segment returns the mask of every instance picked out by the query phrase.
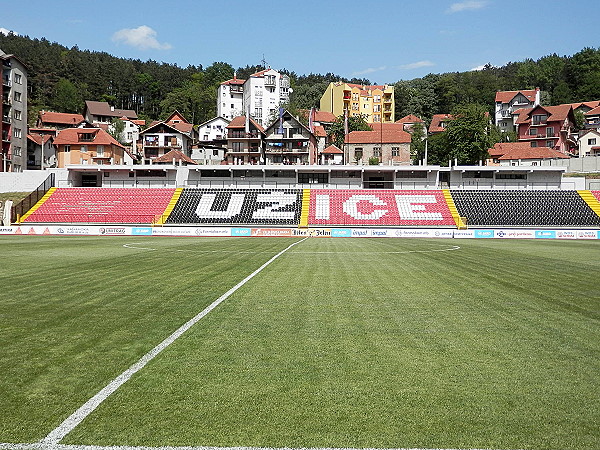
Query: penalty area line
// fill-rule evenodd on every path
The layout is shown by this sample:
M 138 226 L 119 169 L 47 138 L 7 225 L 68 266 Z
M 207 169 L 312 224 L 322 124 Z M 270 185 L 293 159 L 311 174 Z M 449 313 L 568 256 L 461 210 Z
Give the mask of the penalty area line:
M 307 239 L 307 237 L 290 245 L 275 255 L 253 272 L 222 295 L 165 339 L 118 376 L 84 404 L 39 442 L 37 448 L 49 448 L 46 446 L 57 444 L 76 427 L 103 402 L 122 385 L 183 334 L 220 304 L 274 261 L 293 247 Z M 9 450 L 17 450 L 17 448 L 5 447 Z M 5 448 L 2 443 L 0 450 Z M 81 449 L 88 448 L 82 445 Z

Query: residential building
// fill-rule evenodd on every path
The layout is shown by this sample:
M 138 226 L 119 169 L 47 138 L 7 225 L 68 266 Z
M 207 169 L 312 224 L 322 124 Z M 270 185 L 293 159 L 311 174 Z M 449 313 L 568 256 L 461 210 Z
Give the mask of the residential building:
M 439 133 L 444 132 L 447 125 L 454 117 L 450 114 L 435 114 L 432 118 L 428 131 L 429 134 L 435 134 Z
M 600 156 L 600 129 L 588 129 L 580 132 L 578 139 L 578 153 L 579 157 L 590 156 Z
M 238 79 L 235 75 L 234 78 L 221 83 L 218 89 L 217 98 L 217 114 L 218 116 L 230 121 L 235 117 L 245 114 L 244 105 L 244 84 L 246 80 L 242 79 Z
M 205 143 L 217 141 L 219 142 L 226 141 L 227 137 L 227 126 L 231 122 L 224 117 L 220 116 L 205 122 L 198 126 L 198 137 L 199 141 Z
M 191 156 L 192 146 L 197 137 L 197 133 L 192 124 L 187 121 L 177 110 L 164 121 L 152 123 L 148 128 L 140 132 L 140 136 L 142 149 L 142 159 L 144 164 L 150 164 L 156 159 L 166 154 L 172 150 L 178 150 L 182 152 L 187 156 Z
M 495 125 L 499 127 L 502 131 L 507 132 L 514 130 L 514 115 L 517 110 L 524 108 L 532 108 L 540 104 L 540 90 L 537 88 L 532 90 L 506 91 L 497 91 L 495 99 Z
M 265 130 L 258 122 L 251 117 L 243 116 L 237 116 L 227 125 L 227 143 L 226 164 L 264 164 L 264 146 Z
M 68 128 L 60 131 L 54 140 L 54 145 L 56 148 L 56 167 L 63 168 L 71 164 L 75 164 L 118 165 L 123 164 L 124 156 L 124 147 L 107 132 L 100 128 Z
M 576 143 L 572 136 L 574 128 L 575 119 L 572 107 L 568 104 L 564 105 L 552 106 L 537 106 L 533 108 L 526 108 L 515 111 L 517 117 L 516 121 L 518 140 L 522 142 L 529 142 L 531 147 L 547 147 L 558 151 L 565 154 L 571 154 L 576 152 Z
M 5 53 L 0 49 L 0 69 L 1 73 L 0 94 L 1 139 L 0 162 L 0 172 L 20 172 L 27 168 L 27 132 L 28 122 L 27 118 L 28 98 L 27 70 L 25 64 L 14 55 Z
M 172 149 L 163 155 L 154 159 L 152 164 L 160 164 L 183 165 L 197 165 L 197 163 L 192 159 L 179 150 Z
M 403 130 L 412 133 L 415 124 L 419 124 L 424 127 L 425 125 L 424 121 L 418 117 L 414 115 L 411 114 L 404 117 L 396 121 L 395 123 L 399 123 L 403 125 Z
M 394 123 L 394 110 L 395 106 L 394 97 L 394 90 L 393 86 L 385 85 L 374 85 L 370 86 L 339 82 L 331 82 L 322 96 L 320 100 L 320 111 L 325 111 L 333 114 L 337 117 L 344 114 L 344 111 L 348 111 L 348 116 L 355 116 L 364 115 L 368 123 Z
M 266 134 L 265 141 L 266 142 L 265 153 L 266 164 L 317 164 L 317 139 L 313 133 L 295 117 L 286 110 L 280 112 L 280 117 L 272 122 L 270 126 L 266 128 L 265 133 Z
M 120 137 L 120 141 L 127 147 L 136 153 L 137 153 L 137 144 L 139 140 L 140 131 L 145 125 L 145 121 L 143 120 L 130 119 L 125 116 L 118 118 L 123 122 L 124 128 L 122 132 Z M 111 131 L 112 125 L 111 124 L 108 128 L 109 133 Z
M 345 161 L 348 163 L 354 162 L 357 164 L 368 164 L 371 158 L 377 158 L 381 164 L 389 165 L 404 164 L 411 164 L 410 151 L 411 135 L 403 129 L 403 124 L 397 124 L 370 124 L 372 131 L 352 131 L 346 137 L 346 144 Z
M 131 120 L 137 120 L 138 118 L 137 113 L 132 110 L 117 109 L 113 106 L 109 105 L 108 102 L 89 101 L 85 101 L 84 113 L 84 117 L 89 123 L 106 128 L 114 119 L 118 119 L 124 117 Z
M 61 130 L 67 128 L 77 127 L 85 121 L 84 117 L 80 114 L 63 113 L 41 110 L 38 114 L 38 118 L 36 123 L 36 127 L 39 128 Z M 87 124 L 93 126 L 90 122 Z
M 332 144 L 319 153 L 320 157 L 319 164 L 324 165 L 339 165 L 344 164 L 344 152 L 340 148 L 333 144 Z
M 41 133 L 29 132 L 27 138 L 27 170 L 42 170 L 47 168 L 56 167 L 56 150 L 53 144 L 54 140 L 54 135 Z
M 251 75 L 244 83 L 243 88 L 243 102 L 244 114 L 249 114 L 260 126 L 266 126 L 276 115 L 280 105 L 289 101 L 289 96 L 292 92 L 289 77 L 270 68 Z
M 567 155 L 551 148 L 545 147 L 514 147 L 501 156 L 498 157 L 499 165 L 502 166 L 541 166 L 546 161 L 565 159 L 570 159 Z
M 600 105 L 590 110 L 584 114 L 585 120 L 585 128 L 589 129 L 593 129 L 600 130 Z

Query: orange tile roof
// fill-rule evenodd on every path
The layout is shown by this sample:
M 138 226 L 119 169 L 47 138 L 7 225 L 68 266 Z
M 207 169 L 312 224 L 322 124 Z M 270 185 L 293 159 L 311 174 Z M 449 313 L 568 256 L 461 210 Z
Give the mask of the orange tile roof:
M 235 78 L 228 80 L 221 83 L 219 84 L 224 85 L 242 85 L 244 84 L 246 80 L 244 79 L 240 79 Z
M 326 137 L 327 135 L 327 134 L 323 126 L 319 125 L 313 127 L 313 134 L 318 137 Z
M 514 150 L 521 150 L 531 148 L 531 144 L 528 142 L 507 142 L 503 143 L 495 143 L 493 148 L 488 149 L 488 153 L 489 153 L 491 157 L 499 157 L 510 152 Z
M 50 123 L 54 124 L 71 125 L 76 125 L 84 121 L 84 117 L 80 114 L 62 113 L 47 111 L 40 111 L 39 115 L 41 122 L 46 124 Z
M 441 126 L 441 122 L 446 122 L 453 119 L 453 116 L 450 114 L 435 114 L 432 118 L 432 120 L 429 127 L 429 131 L 430 133 L 441 132 L 445 130 L 445 128 Z
M 518 148 L 513 148 L 512 150 L 497 159 L 501 160 L 546 159 L 568 159 L 568 156 L 556 150 L 546 147 L 530 147 Z
M 336 117 L 333 113 L 326 111 L 313 110 L 313 120 L 319 122 L 327 123 L 331 123 L 335 122 L 337 118 Z
M 175 163 L 175 161 L 183 161 L 187 163 L 196 165 L 197 163 L 182 152 L 174 149 L 161 156 L 154 159 L 152 163 L 159 163 L 164 162 L 169 163 Z
M 346 139 L 346 143 L 355 144 L 377 144 L 379 143 L 392 144 L 411 143 L 411 135 L 405 131 L 394 129 L 384 128 L 383 130 L 369 131 L 354 131 L 349 133 Z
M 332 144 L 332 145 L 329 146 L 322 151 L 323 154 L 343 154 L 343 151 L 337 147 L 338 146 Z
M 591 110 L 584 114 L 585 115 L 591 115 L 589 116 L 600 114 L 600 106 L 597 107 Z
M 27 133 L 27 138 L 35 143 L 40 146 L 44 144 L 49 140 L 54 138 L 52 137 L 54 136 L 47 134 Z
M 245 128 L 246 118 L 246 116 L 238 116 L 234 118 L 233 118 L 229 124 L 226 128 L 230 129 L 233 128 Z M 250 122 L 261 132 L 263 133 L 265 132 L 264 128 L 260 125 L 252 118 L 250 118 Z
M 547 113 L 548 115 L 547 121 L 564 121 L 572 112 L 572 108 L 570 104 L 563 104 L 565 105 L 549 106 L 537 106 L 533 108 L 523 108 L 518 110 L 519 114 L 516 123 L 521 124 L 529 123 L 534 112 L 543 111 Z
M 408 123 L 423 123 L 423 120 L 416 116 L 411 114 L 412 115 L 408 115 L 396 121 L 395 123 L 403 123 L 401 124 Z
M 520 93 L 527 98 L 530 102 L 534 102 L 535 100 L 537 90 L 532 90 L 507 91 L 500 91 L 496 92 L 495 102 L 500 103 L 509 103 L 514 97 Z
M 75 145 L 79 144 L 94 145 L 114 145 L 122 148 L 124 147 L 108 133 L 100 128 L 68 128 L 59 132 L 59 133 L 54 140 L 54 145 Z M 82 141 L 78 138 L 83 134 L 93 134 L 93 141 Z

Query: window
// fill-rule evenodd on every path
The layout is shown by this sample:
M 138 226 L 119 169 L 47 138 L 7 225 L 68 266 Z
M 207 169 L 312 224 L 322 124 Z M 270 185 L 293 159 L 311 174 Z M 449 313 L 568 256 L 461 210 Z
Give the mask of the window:
M 255 112 L 254 116 L 257 118 L 262 118 L 262 108 L 255 108 Z
M 373 99 L 374 102 L 380 102 L 381 100 L 381 96 L 379 95 L 375 95 Z
M 363 148 L 355 148 L 354 155 L 355 159 L 358 160 L 362 159 L 363 155 Z
M 22 118 L 22 111 L 15 109 L 14 112 L 14 119 L 19 120 L 23 119 Z
M 462 175 L 463 178 L 493 178 L 494 174 L 492 171 L 465 171 Z
M 127 140 L 129 140 L 129 141 L 133 140 L 133 132 L 128 132 L 127 135 Z
M 547 140 L 546 143 L 546 147 L 553 148 L 554 146 L 554 141 L 552 140 Z
M 422 179 L 427 178 L 428 174 L 427 171 L 398 171 L 396 174 L 396 178 L 399 179 L 407 179 L 418 178 Z
M 521 180 L 525 180 L 526 178 L 526 174 L 510 173 L 497 173 L 495 177 L 497 179 L 508 179 Z
M 543 114 L 541 115 L 533 115 L 533 124 L 536 125 L 543 123 L 545 123 L 547 119 L 547 115 Z
M 373 150 L 373 156 L 377 157 L 381 157 L 381 148 L 379 147 L 374 147 Z
M 298 182 L 302 184 L 325 184 L 329 182 L 328 178 L 328 173 L 298 173 Z
M 21 74 L 15 73 L 14 76 L 14 82 L 17 84 L 22 84 L 22 78 Z
M 219 156 L 219 150 L 214 149 L 213 152 L 213 156 Z
M 70 149 L 70 145 L 65 145 L 64 148 L 64 152 L 66 153 L 70 153 L 71 147 Z
M 554 128 L 552 127 L 547 127 L 546 130 L 546 136 L 549 137 L 553 137 L 554 135 Z
M 529 135 L 534 136 L 536 136 L 538 131 L 537 128 L 530 128 L 529 133 Z
M 538 147 L 537 146 L 537 142 L 531 142 L 530 144 L 532 148 Z
M 21 156 L 21 147 L 17 146 L 13 148 L 13 155 L 16 156 Z
M 21 92 L 15 91 L 14 96 L 14 100 L 20 102 L 21 102 L 22 96 Z
M 392 147 L 391 150 L 392 157 L 396 157 L 400 156 L 400 151 L 399 147 Z
M 373 122 L 377 123 L 381 122 L 380 115 L 374 115 L 373 118 Z
M 233 142 L 232 145 L 232 151 L 236 152 L 240 152 L 243 151 L 243 143 L 241 142 Z
M 102 145 L 98 145 L 96 151 L 97 157 L 103 157 L 104 155 L 104 146 Z
M 589 139 L 588 140 L 588 145 L 596 145 L 596 138 L 591 138 Z
M 376 112 L 380 112 L 381 110 L 381 105 L 374 105 L 373 107 L 373 111 Z
M 87 145 L 81 145 L 80 148 L 80 152 L 83 153 L 87 153 Z
M 205 139 L 205 141 L 209 139 L 209 135 L 207 134 L 205 134 L 203 138 L 204 141 Z
M 110 172 L 104 172 L 104 177 L 110 177 Z
M 22 136 L 22 130 L 19 128 L 14 128 L 13 133 L 13 137 L 16 138 L 21 138 Z
M 231 109 L 235 108 L 234 107 L 234 104 L 231 104 Z

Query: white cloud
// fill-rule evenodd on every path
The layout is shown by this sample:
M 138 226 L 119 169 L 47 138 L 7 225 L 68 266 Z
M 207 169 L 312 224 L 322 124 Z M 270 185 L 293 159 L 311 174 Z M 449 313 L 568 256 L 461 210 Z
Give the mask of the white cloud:
M 121 29 L 113 34 L 112 39 L 115 42 L 122 42 L 133 47 L 135 47 L 141 50 L 155 49 L 160 50 L 167 50 L 173 47 L 167 43 L 160 43 L 156 38 L 157 32 L 151 28 L 145 25 L 142 25 L 137 28 L 127 29 Z
M 12 33 L 17 36 L 19 35 L 18 33 L 12 30 L 9 30 L 5 28 L 1 27 L 0 28 L 0 34 L 8 35 L 8 34 Z
M 488 0 L 466 0 L 466 1 L 455 3 L 453 3 L 447 11 L 449 13 L 454 13 L 463 11 L 468 10 L 475 10 L 480 9 L 484 7 L 488 4 Z
M 487 64 L 484 64 L 480 65 L 470 69 L 470 71 L 478 71 L 483 70 L 486 65 Z
M 433 62 L 426 60 L 422 61 L 420 61 L 399 66 L 398 67 L 399 69 L 406 70 L 418 69 L 418 68 L 434 66 L 435 65 Z
M 359 71 L 354 72 L 353 71 L 352 76 L 357 76 L 364 75 L 376 72 L 382 71 L 387 69 L 387 66 L 380 66 L 382 67 L 373 68 L 369 68 Z

